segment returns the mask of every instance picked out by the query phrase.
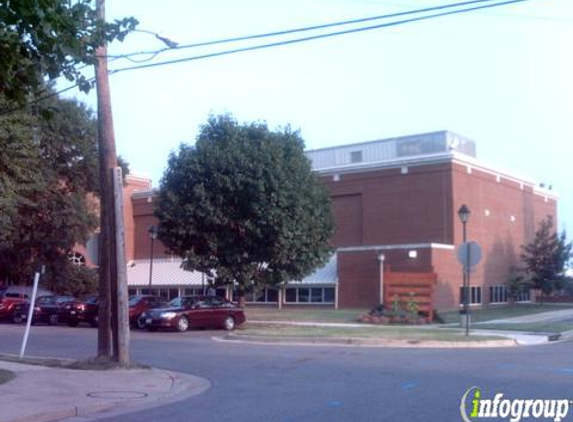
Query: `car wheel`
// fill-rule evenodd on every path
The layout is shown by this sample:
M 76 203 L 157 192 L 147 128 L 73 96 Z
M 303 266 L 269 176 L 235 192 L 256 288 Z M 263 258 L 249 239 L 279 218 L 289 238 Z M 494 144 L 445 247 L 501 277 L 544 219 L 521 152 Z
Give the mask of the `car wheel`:
M 235 327 L 235 319 L 231 316 L 227 316 L 224 321 L 223 325 L 225 329 L 225 330 L 230 331 L 234 329 Z
M 140 317 L 141 318 L 137 318 L 135 325 L 138 329 L 144 329 L 146 326 L 145 319 Z
M 12 320 L 15 323 L 21 323 L 22 321 L 22 317 L 19 315 L 13 315 Z
M 177 331 L 182 332 L 186 331 L 189 327 L 189 320 L 187 316 L 184 315 L 179 318 L 179 319 L 176 326 Z
M 73 327 L 77 327 L 79 323 L 78 321 L 74 320 L 69 320 L 67 323 L 68 326 Z
M 58 323 L 58 319 L 59 319 L 57 314 L 53 314 L 49 316 L 48 323 L 50 325 L 57 325 Z

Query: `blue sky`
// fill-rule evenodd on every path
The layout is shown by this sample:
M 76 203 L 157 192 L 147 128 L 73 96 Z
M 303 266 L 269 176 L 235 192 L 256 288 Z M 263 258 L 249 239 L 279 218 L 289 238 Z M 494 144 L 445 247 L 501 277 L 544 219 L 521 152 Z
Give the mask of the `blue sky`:
M 151 177 L 157 187 L 169 154 L 182 142 L 193 142 L 200 126 L 211 113 L 231 112 L 239 121 L 264 120 L 272 127 L 289 125 L 300 130 L 309 149 L 445 129 L 473 139 L 477 145 L 477 156 L 482 161 L 536 181 L 551 184 L 559 196 L 559 226 L 573 232 L 573 198 L 571 194 L 571 159 L 573 155 L 573 3 L 569 0 L 532 0 L 497 8 L 270 49 L 121 73 L 111 76 L 113 108 L 118 152 L 130 162 L 133 172 Z M 108 19 L 134 15 L 140 22 L 140 28 L 156 32 L 181 44 L 192 43 L 384 14 L 449 3 L 449 1 L 378 0 L 212 0 L 205 2 L 178 0 L 107 0 Z M 162 48 L 163 44 L 149 34 L 134 34 L 124 43 L 110 46 L 110 55 Z M 231 47 L 252 45 L 260 42 L 162 53 L 147 63 L 214 52 Z M 134 64 L 123 59 L 110 62 L 110 70 Z M 76 95 L 95 108 L 95 95 Z

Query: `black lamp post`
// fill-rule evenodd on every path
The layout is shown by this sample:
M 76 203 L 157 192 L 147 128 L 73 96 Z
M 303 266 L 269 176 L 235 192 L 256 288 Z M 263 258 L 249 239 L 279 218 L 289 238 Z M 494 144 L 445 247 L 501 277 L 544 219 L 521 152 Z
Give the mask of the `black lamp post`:
M 469 245 L 466 245 L 467 254 L 466 259 L 466 265 L 463 266 L 463 286 L 462 290 L 463 294 L 463 309 L 465 317 L 465 335 L 469 336 L 469 325 L 470 313 L 469 309 L 470 287 L 470 250 Z M 464 204 L 458 209 L 458 215 L 463 226 L 463 244 L 466 244 L 467 236 L 467 230 L 466 226 L 471 213 L 470 209 Z
M 151 289 L 152 283 L 152 278 L 154 251 L 154 242 L 158 235 L 156 226 L 152 226 L 148 228 L 148 233 L 151 239 L 150 260 L 149 281 L 149 289 Z M 151 291 L 148 293 L 151 294 Z

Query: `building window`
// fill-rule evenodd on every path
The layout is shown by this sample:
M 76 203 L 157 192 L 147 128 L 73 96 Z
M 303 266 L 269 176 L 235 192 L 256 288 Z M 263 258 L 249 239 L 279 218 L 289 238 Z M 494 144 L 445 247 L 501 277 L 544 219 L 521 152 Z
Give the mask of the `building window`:
M 67 254 L 68 259 L 73 265 L 78 266 L 84 266 L 86 265 L 86 261 L 85 256 L 78 252 L 71 252 Z
M 310 288 L 304 287 L 288 287 L 285 292 L 285 303 L 301 303 L 324 304 L 333 304 L 335 301 L 335 287 L 314 287 Z
M 508 299 L 507 289 L 506 286 L 501 285 L 498 285 L 494 286 L 490 286 L 489 289 L 489 302 L 492 303 L 507 303 Z
M 206 289 L 205 287 L 205 290 L 202 286 L 201 288 L 195 287 L 197 288 L 185 288 L 183 292 L 184 294 L 184 296 L 200 296 L 205 295 Z
M 517 296 L 516 301 L 519 302 L 528 302 L 531 300 L 530 293 L 530 289 L 524 289 L 526 290 L 522 290 Z
M 470 286 L 469 304 L 472 305 L 482 304 L 481 286 Z M 460 288 L 460 304 L 463 305 L 465 301 L 465 293 L 467 288 L 461 287 Z
M 258 291 L 252 293 L 251 302 L 264 303 L 278 303 L 278 291 L 275 289 L 271 289 L 265 288 Z M 246 302 L 249 302 L 248 298 Z
M 350 154 L 350 159 L 351 163 L 358 163 L 363 161 L 362 151 L 352 151 Z

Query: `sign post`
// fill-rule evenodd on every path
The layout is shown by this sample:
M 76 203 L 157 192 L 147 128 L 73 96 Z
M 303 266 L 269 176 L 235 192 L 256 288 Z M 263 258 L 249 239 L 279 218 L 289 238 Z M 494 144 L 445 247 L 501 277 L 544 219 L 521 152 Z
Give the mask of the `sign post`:
M 469 335 L 469 329 L 470 313 L 469 304 L 471 292 L 470 289 L 471 286 L 470 279 L 471 268 L 475 267 L 481 260 L 482 256 L 482 252 L 480 246 L 475 241 L 463 242 L 458 249 L 457 254 L 458 261 L 462 264 L 464 276 L 463 291 L 464 306 L 465 330 L 466 337 Z

